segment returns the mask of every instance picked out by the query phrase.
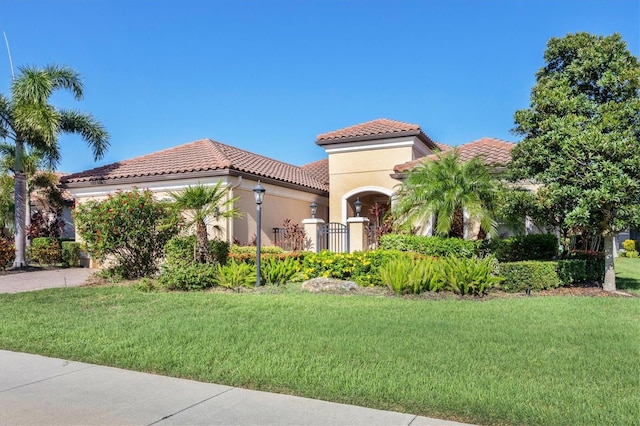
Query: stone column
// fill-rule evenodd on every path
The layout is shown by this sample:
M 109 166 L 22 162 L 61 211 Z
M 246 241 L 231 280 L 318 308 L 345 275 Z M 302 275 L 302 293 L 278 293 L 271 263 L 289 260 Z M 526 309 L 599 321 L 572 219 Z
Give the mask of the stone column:
M 347 223 L 349 232 L 349 252 L 352 253 L 356 251 L 364 251 L 368 249 L 366 245 L 367 241 L 367 235 L 366 231 L 369 225 L 369 219 L 365 217 L 353 217 L 347 219 Z
M 307 219 L 303 219 L 302 222 L 304 229 L 306 241 L 305 244 L 305 250 L 307 251 L 318 252 L 318 229 L 326 222 L 322 219 L 314 218 L 309 218 Z

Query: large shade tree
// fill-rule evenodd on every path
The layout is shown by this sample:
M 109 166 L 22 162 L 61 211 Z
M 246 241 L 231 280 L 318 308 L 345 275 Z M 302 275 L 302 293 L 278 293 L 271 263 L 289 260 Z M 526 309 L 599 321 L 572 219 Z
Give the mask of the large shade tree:
M 74 133 L 80 135 L 92 149 L 96 160 L 102 158 L 108 146 L 108 133 L 100 123 L 89 114 L 67 109 L 58 109 L 49 103 L 51 95 L 57 90 L 69 90 L 78 101 L 83 98 L 83 85 L 79 74 L 67 67 L 48 66 L 43 68 L 31 67 L 23 67 L 12 83 L 10 98 L 0 94 L 0 135 L 5 141 L 9 141 L 15 145 L 15 162 L 13 170 L 15 179 L 15 212 L 14 231 L 16 250 L 15 267 L 22 267 L 26 266 L 24 253 L 27 193 L 26 178 L 23 160 L 26 147 L 40 150 L 49 164 L 54 168 L 60 159 L 59 136 L 63 133 Z
M 456 149 L 442 154 L 438 154 L 437 159 L 425 161 L 410 171 L 398 191 L 392 212 L 396 227 L 406 227 L 423 226 L 435 217 L 434 231 L 437 235 L 464 238 L 464 222 L 478 222 L 483 232 L 490 235 L 497 235 L 497 222 L 494 215 L 494 203 L 497 186 L 486 165 L 478 157 L 462 162 Z
M 613 262 L 614 238 L 618 232 L 640 222 L 640 67 L 638 58 L 632 55 L 619 35 L 597 36 L 583 32 L 550 39 L 544 54 L 545 66 L 536 73 L 536 85 L 531 89 L 531 107 L 515 112 L 515 132 L 525 137 L 512 151 L 511 169 L 516 179 L 528 179 L 544 185 L 545 204 L 561 222 L 563 227 L 604 237 L 605 254 L 605 290 L 615 290 L 615 275 Z
M 240 197 L 229 197 L 229 188 L 222 185 L 222 181 L 218 181 L 215 185 L 209 186 L 201 184 L 190 186 L 179 192 L 170 193 L 174 201 L 177 208 L 187 216 L 187 226 L 195 227 L 196 243 L 195 256 L 197 261 L 203 263 L 212 263 L 214 260 L 210 252 L 207 224 L 211 219 L 239 217 L 240 213 L 233 205 Z

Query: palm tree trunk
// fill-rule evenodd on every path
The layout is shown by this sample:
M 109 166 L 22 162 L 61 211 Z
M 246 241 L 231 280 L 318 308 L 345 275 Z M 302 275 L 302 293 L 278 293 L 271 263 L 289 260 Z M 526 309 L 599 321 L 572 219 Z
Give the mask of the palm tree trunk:
M 200 220 L 196 221 L 196 261 L 203 263 L 212 263 L 212 259 L 211 254 L 209 249 L 208 236 L 205 222 Z
M 604 236 L 605 264 L 605 272 L 603 285 L 603 289 L 607 291 L 616 291 L 615 273 L 614 266 L 613 254 L 614 250 L 614 237 L 613 233 L 608 235 Z
M 15 211 L 14 234 L 15 253 L 14 268 L 21 268 L 26 266 L 25 255 L 25 247 L 26 235 L 25 231 L 26 217 L 26 195 L 27 191 L 26 178 L 23 168 L 23 163 L 22 159 L 24 150 L 24 141 L 17 139 L 16 144 L 14 172 Z

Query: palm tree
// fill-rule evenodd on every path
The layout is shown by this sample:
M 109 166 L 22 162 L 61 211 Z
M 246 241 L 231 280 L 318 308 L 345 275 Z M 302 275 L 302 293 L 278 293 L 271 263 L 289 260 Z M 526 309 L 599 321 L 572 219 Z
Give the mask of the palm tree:
M 11 99 L 0 94 L 0 137 L 13 141 L 15 145 L 15 161 L 13 170 L 15 179 L 15 215 L 14 228 L 16 255 L 14 267 L 18 268 L 26 266 L 24 253 L 27 193 L 26 178 L 23 160 L 26 147 L 37 149 L 41 151 L 49 165 L 54 169 L 60 158 L 59 135 L 63 133 L 75 133 L 80 135 L 92 149 L 95 161 L 102 158 L 108 146 L 108 134 L 102 125 L 90 115 L 72 110 L 57 109 L 49 103 L 49 99 L 54 91 L 61 89 L 69 90 L 78 101 L 83 98 L 83 87 L 79 74 L 67 67 L 49 66 L 43 68 L 29 67 L 20 68 L 20 72 L 11 85 Z
M 207 221 L 213 216 L 228 218 L 239 217 L 240 213 L 233 205 L 240 197 L 229 198 L 228 195 L 230 189 L 226 187 L 222 187 L 222 181 L 218 181 L 215 186 L 206 186 L 201 184 L 188 187 L 181 191 L 176 193 L 170 193 L 178 209 L 182 211 L 188 218 L 187 223 L 188 226 L 195 226 L 196 234 L 196 261 L 204 263 L 212 263 L 214 260 L 211 255 L 207 229 Z
M 435 234 L 442 236 L 464 237 L 464 214 L 468 214 L 469 220 L 480 223 L 481 233 L 497 235 L 497 223 L 493 215 L 496 186 L 483 162 L 478 157 L 462 163 L 456 149 L 443 154 L 438 154 L 434 161 L 427 160 L 409 172 L 397 195 L 393 211 L 396 227 L 411 227 L 428 222 L 435 216 Z

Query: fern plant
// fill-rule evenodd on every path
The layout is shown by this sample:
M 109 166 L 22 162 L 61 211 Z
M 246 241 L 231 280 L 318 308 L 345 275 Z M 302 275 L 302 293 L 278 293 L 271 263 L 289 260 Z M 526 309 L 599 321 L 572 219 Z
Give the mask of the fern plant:
M 444 286 L 445 281 L 441 270 L 438 261 L 430 258 L 424 259 L 418 259 L 402 256 L 391 260 L 384 264 L 379 268 L 379 272 L 381 280 L 398 295 L 412 293 L 417 294 L 423 291 L 438 291 Z
M 301 269 L 299 261 L 291 257 L 287 257 L 283 259 L 268 258 L 261 267 L 261 275 L 264 281 L 269 284 L 284 284 L 291 281 L 293 278 Z
M 255 278 L 256 272 L 255 266 L 241 262 L 237 262 L 232 260 L 225 265 L 217 264 L 218 274 L 216 278 L 216 284 L 219 286 L 232 289 L 239 291 L 239 287 L 250 287 L 256 284 Z
M 446 289 L 460 295 L 464 295 L 469 294 L 483 296 L 489 289 L 494 287 L 505 279 L 504 278 L 493 275 L 495 264 L 493 258 L 489 257 L 482 259 L 475 258 L 469 259 L 463 259 L 450 256 L 443 260 L 443 271 L 446 282 Z

